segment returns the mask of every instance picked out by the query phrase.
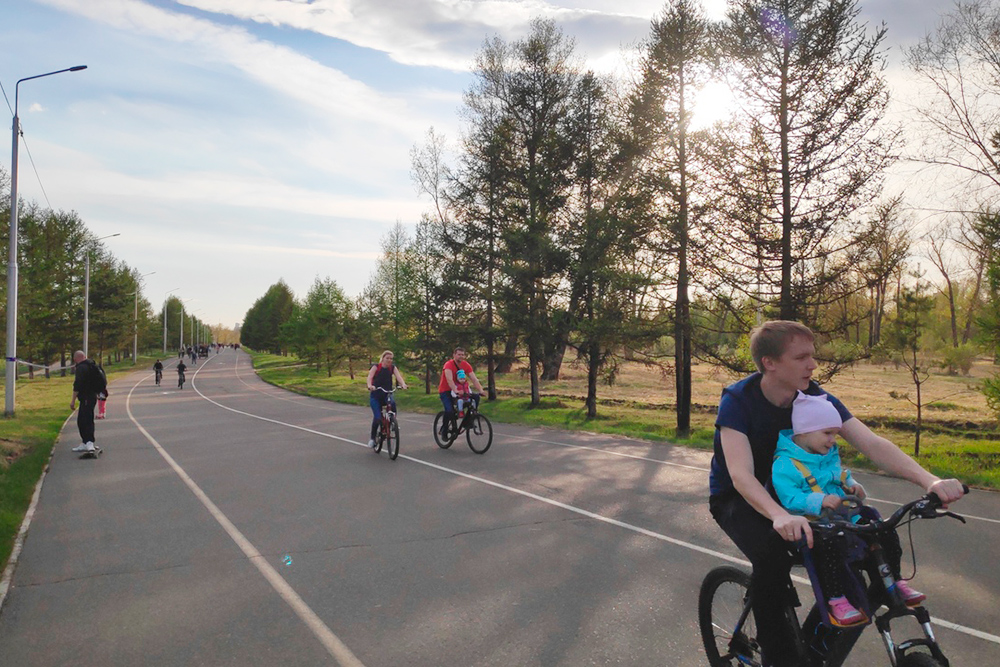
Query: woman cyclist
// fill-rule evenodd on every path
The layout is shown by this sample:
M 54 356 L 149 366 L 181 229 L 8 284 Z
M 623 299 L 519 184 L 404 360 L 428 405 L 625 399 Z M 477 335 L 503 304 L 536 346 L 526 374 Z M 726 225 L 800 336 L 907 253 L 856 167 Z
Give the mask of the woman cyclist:
M 390 394 L 386 393 L 393 390 L 393 378 L 397 379 L 396 384 L 404 390 L 408 387 L 397 367 L 393 363 L 394 356 L 392 351 L 385 350 L 382 354 L 379 363 L 372 366 L 367 379 L 367 387 L 370 393 L 370 404 L 373 414 L 373 420 L 371 425 L 369 447 L 375 449 L 375 438 L 381 422 L 381 408 L 388 400 L 391 411 L 395 411 L 395 404 Z

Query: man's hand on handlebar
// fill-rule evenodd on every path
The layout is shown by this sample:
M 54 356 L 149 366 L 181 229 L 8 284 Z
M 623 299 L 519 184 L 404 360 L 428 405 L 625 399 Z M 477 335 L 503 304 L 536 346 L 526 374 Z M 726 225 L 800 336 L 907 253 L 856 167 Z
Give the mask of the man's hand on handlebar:
M 949 503 L 959 500 L 966 492 L 966 488 L 958 479 L 945 479 L 935 481 L 927 487 L 926 492 L 936 494 L 941 501 L 944 508 L 947 508 Z
M 773 529 L 785 540 L 791 542 L 795 542 L 804 537 L 809 547 L 812 548 L 813 544 L 813 534 L 807 518 L 803 516 L 799 516 L 786 513 L 773 520 Z

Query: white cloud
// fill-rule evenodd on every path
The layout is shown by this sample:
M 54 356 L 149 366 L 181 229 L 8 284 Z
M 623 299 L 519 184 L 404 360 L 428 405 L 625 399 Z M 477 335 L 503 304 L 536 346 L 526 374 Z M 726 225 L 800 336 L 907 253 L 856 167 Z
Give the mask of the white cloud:
M 568 33 L 577 37 L 584 52 L 596 59 L 603 58 L 644 31 L 658 4 L 645 0 L 631 5 L 651 6 L 648 14 L 634 14 L 565 7 L 537 0 L 318 0 L 308 3 L 279 0 L 179 0 L 182 4 L 205 11 L 257 22 L 311 31 L 385 53 L 401 64 L 439 67 L 458 71 L 467 70 L 473 65 L 473 56 L 486 38 L 498 34 L 510 40 L 527 34 L 531 20 L 537 17 L 554 18 Z
M 198 50 L 206 59 L 235 67 L 246 76 L 259 82 L 284 96 L 309 104 L 317 110 L 353 120 L 379 124 L 408 133 L 419 132 L 431 123 L 419 117 L 406 99 L 383 94 L 335 69 L 323 65 L 290 49 L 258 39 L 243 28 L 217 25 L 207 20 L 164 10 L 137 0 L 88 0 L 85 4 L 74 0 L 40 0 L 52 6 L 119 29 L 180 43 Z

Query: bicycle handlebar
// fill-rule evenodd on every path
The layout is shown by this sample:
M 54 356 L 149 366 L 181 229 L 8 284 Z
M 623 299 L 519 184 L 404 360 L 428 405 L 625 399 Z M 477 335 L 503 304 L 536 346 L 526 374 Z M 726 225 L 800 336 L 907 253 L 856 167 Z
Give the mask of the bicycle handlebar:
M 390 395 L 394 393 L 398 390 L 399 390 L 403 389 L 400 387 L 396 387 L 395 389 L 391 390 L 385 390 L 384 388 L 380 387 L 375 387 L 374 386 L 373 391 L 378 390 Z
M 932 492 L 903 505 L 892 514 L 889 518 L 869 524 L 856 524 L 841 516 L 827 516 L 815 521 L 810 521 L 810 526 L 814 528 L 825 529 L 835 528 L 858 534 L 875 534 L 893 529 L 909 514 L 913 514 L 920 518 L 932 518 L 949 517 L 957 519 L 965 523 L 965 519 L 959 515 L 949 511 L 939 512 L 943 504 L 939 497 Z M 967 495 L 970 491 L 968 486 L 963 484 L 963 493 Z M 858 500 L 853 495 L 849 500 Z

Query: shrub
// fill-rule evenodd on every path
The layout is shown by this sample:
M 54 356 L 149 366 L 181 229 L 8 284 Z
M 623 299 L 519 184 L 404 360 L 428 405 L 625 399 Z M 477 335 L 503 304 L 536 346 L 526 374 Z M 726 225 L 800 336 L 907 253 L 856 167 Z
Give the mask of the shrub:
M 960 371 L 963 375 L 969 375 L 978 351 L 974 345 L 967 343 L 956 348 L 949 346 L 942 351 L 943 361 L 942 359 L 941 367 L 946 370 L 949 375 L 954 375 Z
M 984 381 L 982 390 L 986 398 L 988 406 L 1000 421 L 1000 374 Z

